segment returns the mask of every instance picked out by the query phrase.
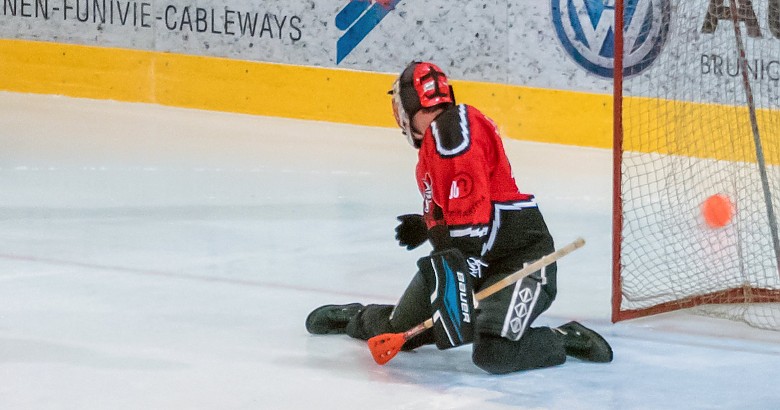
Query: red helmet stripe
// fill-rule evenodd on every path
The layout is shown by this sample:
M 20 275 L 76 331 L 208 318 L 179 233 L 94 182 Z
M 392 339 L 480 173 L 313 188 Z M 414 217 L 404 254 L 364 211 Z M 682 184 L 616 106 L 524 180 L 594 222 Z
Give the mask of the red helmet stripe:
M 419 98 L 421 107 L 432 107 L 444 103 L 449 103 L 453 102 L 447 77 L 441 69 L 433 63 L 425 62 L 416 64 L 413 75 L 413 85 Z

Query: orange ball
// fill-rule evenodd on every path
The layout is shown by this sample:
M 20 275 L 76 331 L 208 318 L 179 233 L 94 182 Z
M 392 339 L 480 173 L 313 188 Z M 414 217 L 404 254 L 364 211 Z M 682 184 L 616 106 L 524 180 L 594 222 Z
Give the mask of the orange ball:
M 731 221 L 734 214 L 734 207 L 728 196 L 721 194 L 716 194 L 707 198 L 701 205 L 701 209 L 705 222 L 712 228 L 720 228 L 726 225 Z

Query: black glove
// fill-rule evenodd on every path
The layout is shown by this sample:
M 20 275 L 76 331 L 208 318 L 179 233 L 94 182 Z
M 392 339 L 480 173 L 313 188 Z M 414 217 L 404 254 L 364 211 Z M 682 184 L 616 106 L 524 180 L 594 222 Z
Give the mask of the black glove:
M 396 217 L 401 222 L 396 228 L 396 238 L 401 246 L 411 250 L 419 246 L 427 240 L 428 236 L 427 227 L 422 215 L 416 214 L 407 214 Z

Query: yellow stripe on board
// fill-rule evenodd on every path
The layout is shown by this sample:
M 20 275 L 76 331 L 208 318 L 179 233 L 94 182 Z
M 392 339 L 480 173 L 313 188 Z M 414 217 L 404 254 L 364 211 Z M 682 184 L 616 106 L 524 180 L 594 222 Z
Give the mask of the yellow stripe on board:
M 395 127 L 390 108 L 390 97 L 385 94 L 396 75 L 266 63 L 158 52 L 18 40 L 0 40 L 0 89 L 7 91 L 52 94 L 88 98 L 150 103 L 199 109 L 387 127 Z M 467 81 L 453 81 L 457 101 L 473 105 L 495 120 L 504 136 L 525 140 L 606 148 L 612 145 L 612 96 Z
M 138 51 L 88 47 L 42 42 L 10 40 L 0 40 L 0 89 L 11 91 L 62 95 L 78 97 L 138 102 L 151 102 L 150 97 L 153 93 L 153 78 L 150 74 L 153 60 L 151 53 Z
M 485 83 L 452 81 L 456 99 L 460 102 L 471 104 L 493 119 L 499 126 L 503 135 L 511 138 L 541 142 L 604 148 L 612 148 L 612 132 L 613 104 L 611 95 L 586 93 Z
M 626 97 L 623 104 L 624 150 L 630 151 L 743 162 L 757 162 L 755 141 L 748 108 L 744 106 L 696 103 L 684 101 L 634 97 Z M 760 109 L 755 112 L 765 160 L 767 164 L 780 165 L 780 111 Z

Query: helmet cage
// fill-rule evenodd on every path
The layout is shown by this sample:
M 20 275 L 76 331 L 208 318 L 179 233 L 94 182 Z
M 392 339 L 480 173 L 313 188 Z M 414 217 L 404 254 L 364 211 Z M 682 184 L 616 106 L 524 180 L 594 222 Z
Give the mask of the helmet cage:
M 412 135 L 410 116 L 404 106 L 401 92 L 400 77 L 393 82 L 392 97 L 392 104 L 393 112 L 397 125 L 401 128 L 402 132 L 407 138 L 408 142 L 413 146 L 416 146 L 415 142 Z

